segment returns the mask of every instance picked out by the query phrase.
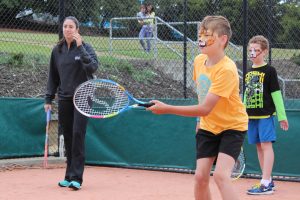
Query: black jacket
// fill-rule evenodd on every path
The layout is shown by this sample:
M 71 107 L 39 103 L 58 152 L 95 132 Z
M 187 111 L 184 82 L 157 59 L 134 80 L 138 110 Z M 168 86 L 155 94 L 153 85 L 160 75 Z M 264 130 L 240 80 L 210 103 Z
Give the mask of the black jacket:
M 56 92 L 58 93 L 58 100 L 70 100 L 73 98 L 74 92 L 77 86 L 93 77 L 93 73 L 97 70 L 98 66 L 98 62 L 97 57 L 93 49 L 89 44 L 85 43 L 78 47 L 77 46 L 75 40 L 71 45 L 69 50 L 66 42 L 63 43 L 60 50 L 58 44 L 54 47 L 51 54 L 49 72 L 47 85 L 47 89 L 45 97 L 45 102 L 50 105 L 55 96 Z

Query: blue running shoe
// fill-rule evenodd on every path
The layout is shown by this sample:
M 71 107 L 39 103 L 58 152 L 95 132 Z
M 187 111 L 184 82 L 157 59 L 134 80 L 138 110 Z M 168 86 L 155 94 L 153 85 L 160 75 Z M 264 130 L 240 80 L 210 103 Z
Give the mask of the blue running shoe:
M 81 189 L 81 184 L 79 182 L 75 181 L 71 181 L 68 187 L 74 189 L 72 190 L 77 190 Z
M 69 181 L 65 180 L 61 181 L 57 184 L 61 187 L 69 187 L 70 183 Z
M 271 184 L 268 185 L 270 186 L 264 186 L 262 183 L 259 187 L 248 190 L 247 194 L 254 195 L 265 195 L 272 194 L 274 192 L 271 186 Z
M 272 189 L 274 192 L 275 190 L 275 185 L 273 180 L 272 180 L 269 185 Z
M 269 185 L 269 187 L 271 187 L 274 192 L 275 190 L 275 185 L 273 180 L 272 180 Z M 251 189 L 255 189 L 259 188 L 261 184 L 259 183 L 254 184 L 251 188 Z

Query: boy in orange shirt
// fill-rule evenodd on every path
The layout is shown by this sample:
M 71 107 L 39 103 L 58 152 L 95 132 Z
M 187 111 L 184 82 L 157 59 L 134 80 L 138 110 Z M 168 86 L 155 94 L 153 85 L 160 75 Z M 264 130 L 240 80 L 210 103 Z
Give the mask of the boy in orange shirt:
M 214 179 L 220 191 L 223 200 L 238 200 L 237 194 L 234 190 L 231 179 L 231 172 L 240 152 L 248 126 L 248 117 L 244 106 L 239 95 L 239 79 L 237 69 L 235 64 L 231 59 L 226 56 L 224 51 L 228 44 L 232 33 L 230 25 L 227 19 L 221 16 L 206 16 L 201 24 L 199 34 L 199 45 L 202 54 L 198 55 L 194 61 L 194 71 L 193 78 L 197 86 L 199 105 L 183 106 L 174 106 L 166 104 L 156 100 L 151 101 L 156 104 L 147 109 L 156 114 L 173 114 L 182 116 L 197 117 L 201 117 L 201 121 L 197 123 L 196 145 L 197 155 L 197 165 L 195 173 L 195 200 L 210 200 L 211 196 L 209 187 L 210 173 L 212 167 L 215 159 L 217 159 L 214 175 Z

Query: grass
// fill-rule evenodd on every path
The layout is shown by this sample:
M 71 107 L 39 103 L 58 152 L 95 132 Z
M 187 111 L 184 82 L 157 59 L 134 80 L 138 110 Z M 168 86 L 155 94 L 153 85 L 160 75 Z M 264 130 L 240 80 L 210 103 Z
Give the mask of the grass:
M 135 81 L 140 82 L 146 82 L 153 79 L 154 78 L 156 74 L 151 69 L 147 69 L 137 70 L 136 69 L 131 63 L 123 59 L 118 59 L 114 57 L 106 56 L 100 58 L 102 67 L 98 70 L 105 72 L 110 72 L 109 74 L 113 75 L 114 74 L 126 73 L 130 75 Z M 114 77 L 112 77 L 113 80 L 118 81 L 118 76 Z
M 6 32 L 0 32 L 1 43 L 0 44 L 0 53 L 5 54 L 17 54 L 19 53 L 24 54 L 24 60 L 38 57 L 38 63 L 43 64 L 48 63 L 52 47 L 57 43 L 58 39 L 57 34 L 32 33 L 30 32 Z M 148 54 L 141 50 L 141 46 L 138 40 L 116 40 L 110 41 L 108 37 L 84 36 L 84 40 L 92 45 L 95 50 L 101 57 L 103 60 L 102 56 L 111 56 L 119 58 L 130 58 L 153 59 L 154 56 L 157 55 L 156 59 L 178 60 L 182 60 L 182 55 L 181 57 L 159 42 L 156 47 L 157 51 L 157 54 L 152 53 Z M 272 48 L 272 59 L 290 59 L 294 54 L 299 52 L 299 50 L 293 49 L 282 49 Z M 242 47 L 238 46 L 229 46 L 226 50 L 227 55 L 235 60 L 242 60 Z M 187 47 L 187 58 L 191 63 L 195 56 L 199 53 L 197 49 L 188 43 Z M 179 54 L 183 55 L 183 43 L 170 43 L 169 46 L 176 50 Z M 0 64 L 7 62 L 7 58 L 0 58 Z M 152 41 L 152 48 L 153 50 L 156 44 Z
M 284 49 L 272 48 L 272 59 L 283 59 L 281 58 L 287 59 L 291 59 L 295 54 L 299 54 L 300 53 L 299 49 Z
M 149 69 L 144 69 L 142 70 L 138 73 L 134 73 L 132 77 L 133 77 L 133 79 L 139 82 L 146 82 L 153 79 L 156 75 L 156 73 Z
M 51 53 L 51 48 L 47 47 L 48 46 L 43 46 L 35 44 L 22 43 L 14 42 L 1 42 L 0 45 L 0 51 L 3 53 L 16 53 L 31 54 L 40 55 L 49 57 Z
M 39 47 L 40 46 L 46 46 L 43 48 L 51 48 L 57 43 L 58 39 L 57 34 L 50 34 L 14 32 L 0 32 L 0 37 L 3 42 L 8 44 L 4 46 L 0 46 L 0 52 L 7 52 L 6 46 L 10 46 L 8 51 L 12 51 L 18 53 L 27 53 L 27 49 L 32 49 L 33 47 L 36 51 L 40 51 Z M 84 36 L 84 40 L 92 45 L 95 51 L 99 52 L 103 54 L 108 54 L 112 53 L 116 57 L 120 56 L 124 56 L 136 58 L 153 59 L 154 53 L 146 54 L 142 49 L 139 40 L 113 40 L 111 43 L 108 37 Z M 182 58 L 165 46 L 159 43 L 156 45 L 158 58 L 163 59 L 174 60 L 182 60 Z M 171 43 L 170 46 L 182 55 L 182 51 L 183 43 Z M 187 56 L 189 60 L 192 60 L 198 52 L 194 50 L 195 53 L 191 53 L 191 44 L 188 44 Z M 152 40 L 152 49 L 155 49 L 155 44 Z M 41 51 L 46 54 L 50 51 Z M 112 47 L 113 51 L 109 52 Z
M 51 52 L 51 49 L 48 47 L 37 45 L 20 43 L 12 42 L 1 42 L 0 45 L 0 51 L 3 56 L 0 57 L 0 64 L 6 64 L 4 63 L 13 64 L 15 60 L 18 60 L 19 65 L 21 64 L 26 66 L 31 65 L 46 65 L 48 64 Z
M 56 43 L 58 39 L 58 35 L 56 34 L 35 33 L 25 32 L 12 32 L 0 31 L 0 36 L 1 40 L 6 41 L 11 41 L 9 40 L 18 41 L 22 43 L 28 43 L 33 42 L 31 43 L 50 44 L 54 44 Z

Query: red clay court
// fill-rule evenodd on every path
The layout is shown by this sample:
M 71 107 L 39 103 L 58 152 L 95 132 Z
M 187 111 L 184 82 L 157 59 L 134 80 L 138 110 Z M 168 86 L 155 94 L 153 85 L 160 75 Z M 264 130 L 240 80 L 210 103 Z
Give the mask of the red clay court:
M 68 188 L 60 188 L 57 184 L 59 180 L 63 177 L 65 170 L 64 166 L 55 166 L 51 165 L 47 170 L 40 167 L 35 167 L 24 169 L 1 170 L 0 175 L 0 200 L 15 200 L 19 199 L 26 200 L 61 200 L 65 199 L 80 200 L 172 200 L 194 200 L 193 191 L 194 175 L 192 174 L 144 170 L 91 166 L 86 166 L 84 177 L 84 181 L 82 189 L 78 191 L 74 191 Z M 300 200 L 300 183 L 296 182 L 275 181 L 276 191 L 271 195 L 250 196 L 245 192 L 250 186 L 258 181 L 257 179 L 247 179 L 242 178 L 233 182 L 241 200 Z M 222 200 L 212 177 L 211 184 L 211 191 L 214 200 Z

